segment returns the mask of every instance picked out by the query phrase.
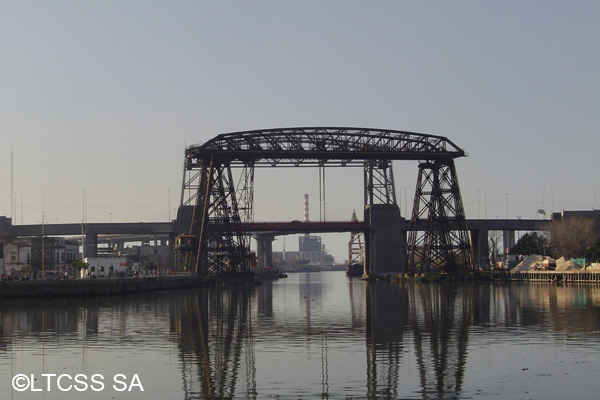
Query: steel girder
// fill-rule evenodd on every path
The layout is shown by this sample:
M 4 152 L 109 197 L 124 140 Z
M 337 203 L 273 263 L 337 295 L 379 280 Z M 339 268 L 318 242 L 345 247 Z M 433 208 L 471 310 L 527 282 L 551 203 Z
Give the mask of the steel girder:
M 294 128 L 259 130 L 222 134 L 202 144 L 188 147 L 186 151 L 186 166 L 188 170 L 193 168 L 198 161 L 205 160 L 213 156 L 224 157 L 232 164 L 242 165 L 254 160 L 256 166 L 295 165 L 335 164 L 344 166 L 350 164 L 361 165 L 364 160 L 412 160 L 435 159 L 441 157 L 462 157 L 466 153 L 445 137 L 400 131 L 358 128 L 328 127 L 311 127 L 309 128 Z
M 423 272 L 428 273 L 445 273 L 467 272 L 474 269 L 473 254 L 467 228 L 465 215 L 453 159 L 449 159 L 426 162 L 420 164 L 408 242 L 409 263 L 408 268 L 409 273 Z M 423 227 L 419 221 L 426 221 Z

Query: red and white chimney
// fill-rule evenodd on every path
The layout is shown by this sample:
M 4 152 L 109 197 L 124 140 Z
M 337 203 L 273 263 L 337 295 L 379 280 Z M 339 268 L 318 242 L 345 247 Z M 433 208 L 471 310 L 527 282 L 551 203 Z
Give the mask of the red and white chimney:
M 308 194 L 304 194 L 304 218 L 303 222 L 309 222 L 309 196 Z

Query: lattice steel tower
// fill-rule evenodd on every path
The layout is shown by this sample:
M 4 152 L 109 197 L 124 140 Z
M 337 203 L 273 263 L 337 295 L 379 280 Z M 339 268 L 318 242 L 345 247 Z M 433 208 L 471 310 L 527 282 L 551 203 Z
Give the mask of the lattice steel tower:
M 411 273 L 420 272 L 433 273 L 446 272 L 450 273 L 465 272 L 473 269 L 473 260 L 471 243 L 468 234 L 465 215 L 460 193 L 454 162 L 451 157 L 420 163 L 408 242 L 409 267 L 407 271 Z

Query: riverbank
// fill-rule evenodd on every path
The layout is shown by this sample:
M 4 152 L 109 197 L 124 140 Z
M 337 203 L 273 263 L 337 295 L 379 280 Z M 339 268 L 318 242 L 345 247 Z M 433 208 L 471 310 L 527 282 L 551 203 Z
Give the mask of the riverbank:
M 577 271 L 533 271 L 521 272 L 499 271 L 494 271 L 490 272 L 490 280 L 515 281 L 520 281 L 566 283 L 591 283 L 600 284 L 600 271 L 586 271 L 581 270 Z
M 600 271 L 538 271 L 518 272 L 491 270 L 487 270 L 463 274 L 457 274 L 453 275 L 443 274 L 402 274 L 391 277 L 391 280 L 406 282 L 432 282 L 455 281 L 514 281 L 564 283 L 585 283 L 600 284 Z
M 0 298 L 40 297 L 61 296 L 91 296 L 121 294 L 161 290 L 173 290 L 205 286 L 218 283 L 252 283 L 247 279 L 234 279 L 208 280 L 194 275 L 182 275 L 178 276 L 167 276 L 132 278 L 113 278 L 91 279 L 61 280 L 1 281 L 0 286 Z

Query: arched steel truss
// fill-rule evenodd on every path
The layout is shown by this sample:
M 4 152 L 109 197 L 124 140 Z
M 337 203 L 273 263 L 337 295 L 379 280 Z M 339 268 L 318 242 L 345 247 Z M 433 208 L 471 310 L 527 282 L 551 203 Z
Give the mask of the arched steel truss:
M 449 157 L 454 158 L 464 156 L 465 152 L 445 137 L 400 131 L 356 128 L 322 127 L 294 128 L 259 130 L 222 134 L 202 144 L 188 147 L 186 151 L 187 168 L 192 167 L 195 161 L 206 160 L 211 157 L 220 155 L 232 163 L 244 164 L 253 161 L 256 166 L 262 165 L 273 166 L 285 164 L 298 166 L 303 165 L 316 165 L 323 163 L 345 165 L 352 163 L 361 163 L 365 160 L 426 160 Z
M 249 253 L 249 234 L 238 227 L 243 223 L 252 221 L 254 168 L 259 167 L 296 166 L 362 166 L 364 170 L 364 198 L 365 206 L 376 204 L 396 204 L 392 165 L 393 160 L 436 161 L 454 165 L 453 158 L 465 156 L 465 152 L 445 137 L 403 131 L 338 127 L 309 127 L 259 130 L 221 134 L 204 143 L 187 147 L 185 154 L 181 206 L 194 205 L 194 213 L 188 237 L 194 239 L 186 247 L 188 251 L 187 263 L 196 273 L 215 275 L 246 271 L 250 268 Z M 465 219 L 460 200 L 461 210 L 455 210 L 458 215 L 450 215 L 446 217 Z M 234 177 L 231 168 L 241 168 L 241 172 Z M 440 202 L 432 200 L 430 207 L 435 207 Z M 447 236 L 447 232 L 432 233 Z M 466 247 L 462 242 L 460 248 Z

